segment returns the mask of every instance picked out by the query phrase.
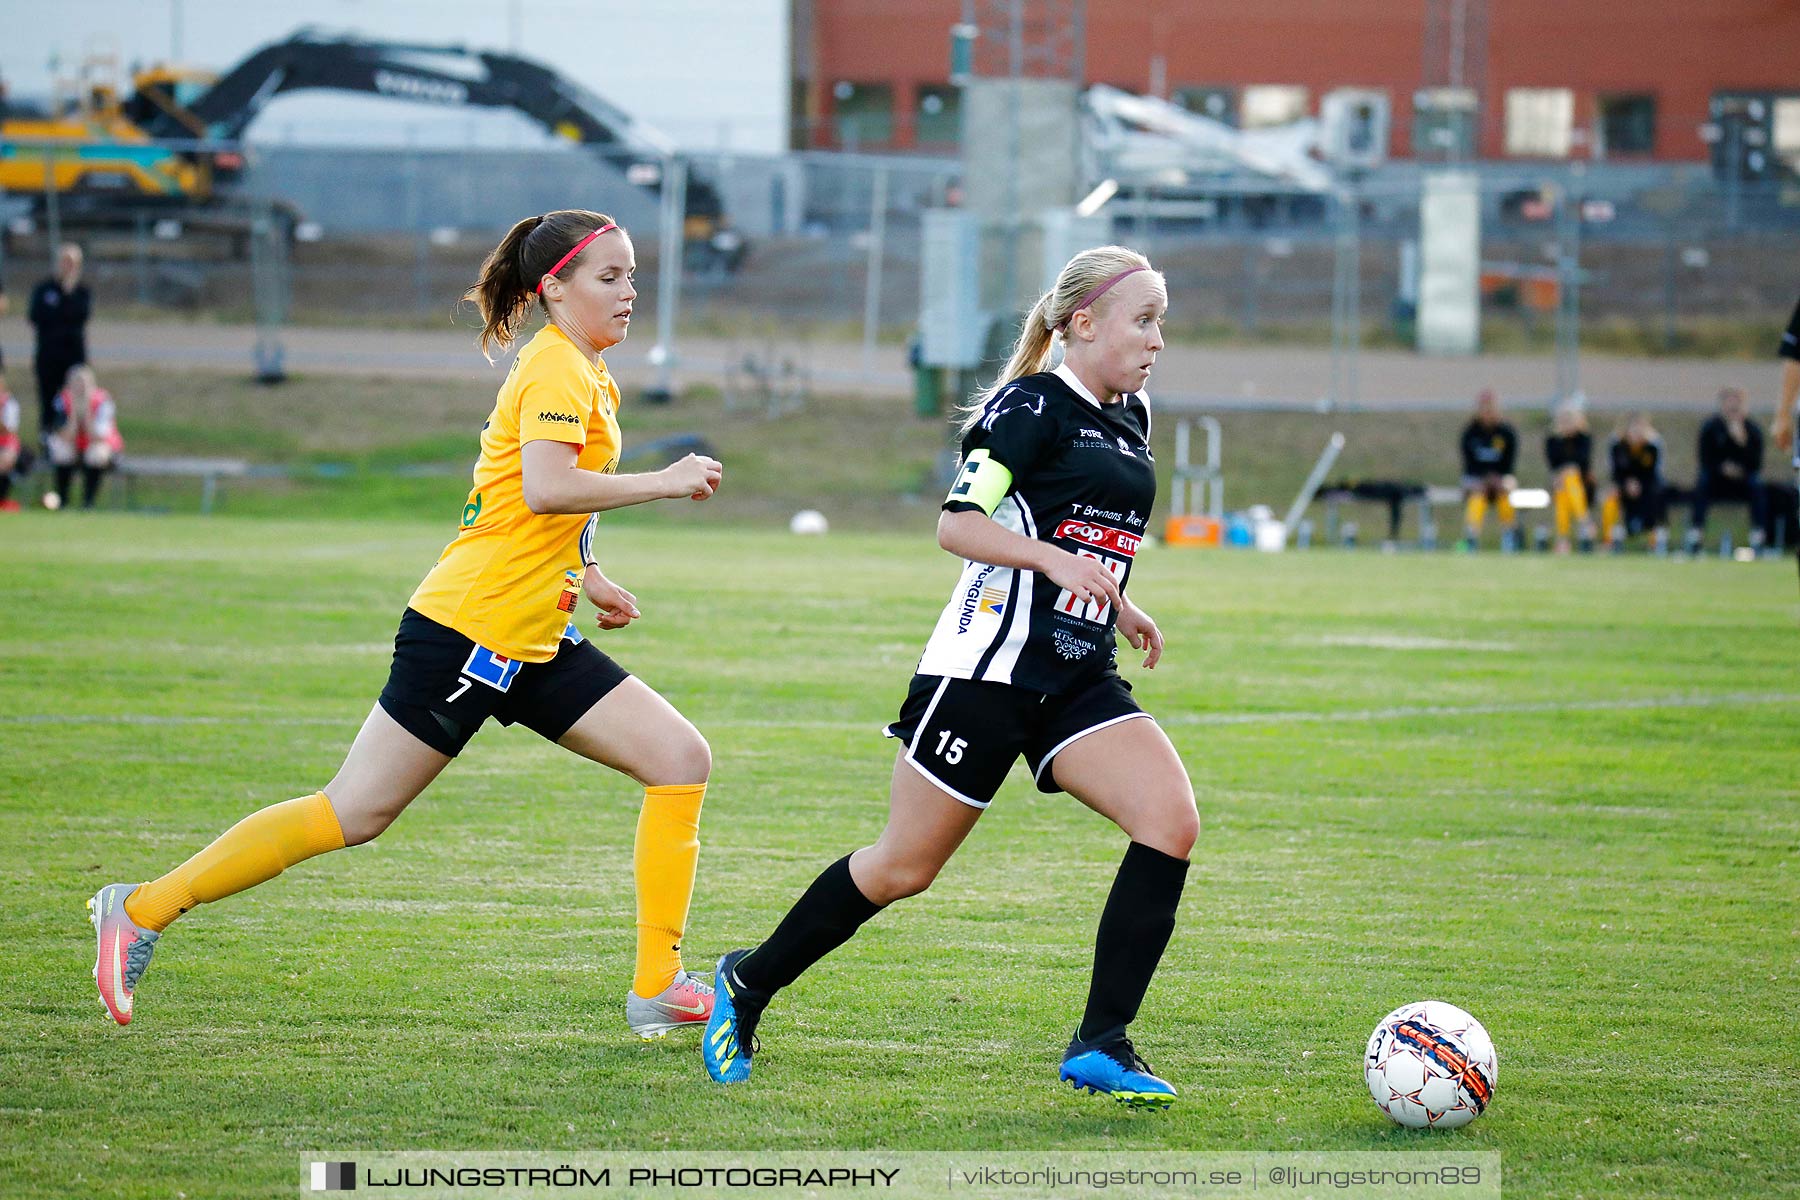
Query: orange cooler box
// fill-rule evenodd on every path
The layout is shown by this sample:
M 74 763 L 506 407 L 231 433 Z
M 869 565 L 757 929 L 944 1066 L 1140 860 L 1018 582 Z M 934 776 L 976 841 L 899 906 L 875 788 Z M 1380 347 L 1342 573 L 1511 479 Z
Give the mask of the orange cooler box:
M 1202 515 L 1182 515 L 1169 517 L 1165 526 L 1164 540 L 1169 546 L 1180 546 L 1219 547 L 1222 541 L 1223 522 L 1220 518 Z

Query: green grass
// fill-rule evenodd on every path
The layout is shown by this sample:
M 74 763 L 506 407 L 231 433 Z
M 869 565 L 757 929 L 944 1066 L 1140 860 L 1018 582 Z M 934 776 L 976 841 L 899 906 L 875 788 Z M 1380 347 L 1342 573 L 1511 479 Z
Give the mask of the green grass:
M 450 524 L 26 515 L 0 519 L 0 810 L 12 845 L 0 869 L 0 926 L 9 972 L 0 996 L 0 1195 L 193 1196 L 290 1195 L 301 1149 L 783 1149 L 1499 1150 L 1512 1195 L 1718 1197 L 1800 1193 L 1793 1094 L 1800 1083 L 1800 802 L 1795 798 L 1795 588 L 1792 564 L 1307 553 L 1282 557 L 1150 550 L 1133 588 L 1171 642 L 1163 668 L 1132 676 L 1189 764 L 1205 826 L 1175 938 L 1135 1031 L 1149 1059 L 1184 1092 L 1171 1113 L 1136 1116 L 1055 1085 L 1054 1064 L 1084 996 L 1091 932 L 1123 844 L 1119 833 L 1065 796 L 1040 796 L 1018 772 L 934 889 L 876 920 L 772 1009 L 751 1085 L 707 1086 L 692 1038 L 641 1046 L 621 1026 L 631 959 L 633 786 L 517 730 L 488 729 L 393 829 L 369 847 L 312 860 L 253 893 L 190 914 L 165 939 L 128 1030 L 102 1022 L 82 901 L 101 883 L 159 874 L 250 810 L 321 786 L 383 682 L 395 618 Z M 956 566 L 919 535 L 795 539 L 733 527 L 614 526 L 604 541 L 610 571 L 640 596 L 646 619 L 604 645 L 696 720 L 717 758 L 689 945 L 694 965 L 764 934 L 820 867 L 879 831 L 892 750 L 874 731 L 892 712 Z M 1488 1024 L 1501 1054 L 1497 1102 L 1467 1131 L 1423 1136 L 1388 1125 L 1366 1098 L 1358 1059 L 1378 1016 L 1425 996 L 1461 1003 Z
M 145 370 L 134 375 L 122 422 L 131 454 L 238 457 L 287 469 L 290 477 L 225 481 L 219 510 L 236 515 L 369 518 L 459 512 L 464 501 L 479 428 L 493 405 L 492 380 L 301 376 L 274 390 L 224 373 Z M 627 449 L 673 434 L 701 433 L 726 463 L 726 485 L 707 506 L 659 506 L 626 519 L 682 525 L 725 519 L 779 529 L 798 508 L 819 507 L 840 529 L 928 529 L 944 486 L 937 480 L 951 432 L 948 420 L 920 420 L 902 398 L 819 395 L 798 413 L 775 419 L 741 409 L 728 412 L 717 390 L 697 386 L 667 408 L 628 401 L 620 415 Z M 1459 469 L 1454 447 L 1468 415 L 1454 412 L 1343 413 L 1220 412 L 1229 508 L 1262 503 L 1284 512 L 1334 431 L 1349 439 L 1330 479 L 1381 478 L 1454 485 Z M 1658 413 L 1671 479 L 1692 480 L 1697 431 L 1705 413 Z M 149 479 L 135 483 L 134 502 L 140 507 L 192 513 L 199 507 L 199 479 Z M 1541 452 L 1548 416 L 1528 411 L 1511 415 L 1521 434 L 1520 479 L 1526 487 L 1546 484 Z M 1176 421 L 1160 419 L 1153 440 L 1163 486 L 1158 511 L 1168 512 Z M 1348 503 L 1341 514 L 1373 542 L 1386 533 L 1386 506 Z M 1749 523 L 1743 506 L 1718 506 L 1711 527 L 1743 545 Z M 1596 469 L 1605 477 L 1604 451 L 1613 416 L 1595 414 Z M 1459 514 L 1438 513 L 1445 538 L 1461 523 Z M 1416 537 L 1415 515 L 1409 506 L 1402 536 Z M 114 480 L 105 503 L 122 504 L 122 487 Z

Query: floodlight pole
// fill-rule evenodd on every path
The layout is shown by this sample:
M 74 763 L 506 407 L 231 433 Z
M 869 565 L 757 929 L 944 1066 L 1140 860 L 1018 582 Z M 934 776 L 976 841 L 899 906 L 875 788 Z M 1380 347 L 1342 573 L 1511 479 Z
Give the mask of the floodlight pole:
M 654 403 L 667 403 L 674 398 L 675 335 L 684 243 L 684 221 L 686 182 L 686 163 L 678 156 L 671 154 L 666 157 L 663 164 L 657 315 L 657 341 L 649 354 L 656 371 L 656 382 L 645 398 Z
M 864 330 L 862 356 L 862 372 L 865 378 L 873 377 L 879 319 L 882 268 L 885 251 L 885 230 L 888 198 L 888 166 L 882 163 L 873 168 L 869 245 L 867 263 L 864 305 Z

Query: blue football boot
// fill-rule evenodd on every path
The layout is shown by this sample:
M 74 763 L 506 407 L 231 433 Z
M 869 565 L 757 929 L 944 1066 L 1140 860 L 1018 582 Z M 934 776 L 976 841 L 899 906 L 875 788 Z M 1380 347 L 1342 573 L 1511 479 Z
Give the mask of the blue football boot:
M 1072 1041 L 1061 1065 L 1059 1078 L 1079 1090 L 1112 1096 L 1116 1101 L 1138 1108 L 1164 1109 L 1177 1098 L 1174 1087 L 1154 1074 L 1126 1036 L 1120 1035 L 1102 1042 L 1083 1042 L 1078 1038 Z
M 752 952 L 749 948 L 727 952 L 719 961 L 715 971 L 713 1008 L 703 1036 L 702 1053 L 709 1076 L 718 1083 L 730 1083 L 746 1081 L 751 1074 L 753 1054 L 760 1048 L 755 1036 L 756 1026 L 771 995 L 745 987 L 732 973 L 738 962 Z

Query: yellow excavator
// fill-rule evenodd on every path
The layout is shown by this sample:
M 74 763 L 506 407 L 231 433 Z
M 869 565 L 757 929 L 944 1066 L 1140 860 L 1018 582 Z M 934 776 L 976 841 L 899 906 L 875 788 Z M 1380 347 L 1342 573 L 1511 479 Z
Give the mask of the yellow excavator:
M 101 223 L 122 215 L 127 225 L 147 208 L 180 207 L 184 223 L 232 210 L 229 185 L 245 166 L 237 142 L 268 100 L 283 93 L 316 89 L 374 94 L 453 108 L 506 108 L 521 112 L 568 141 L 592 147 L 617 173 L 619 187 L 658 191 L 670 145 L 659 134 L 572 80 L 531 59 L 459 46 L 384 43 L 302 29 L 286 40 L 263 47 L 221 75 L 164 66 L 137 74 L 132 95 L 122 97 L 116 57 L 91 56 L 74 83 L 62 85 L 49 112 L 29 113 L 0 102 L 0 190 L 34 198 L 40 212 L 52 194 L 62 214 Z M 745 250 L 728 228 L 720 195 L 708 178 L 690 174 L 685 187 L 684 227 L 689 241 L 707 243 L 732 266 Z
M 36 110 L 0 100 L 0 190 L 28 198 L 40 210 L 53 193 L 62 212 L 72 218 L 158 207 L 204 206 L 214 201 L 217 185 L 241 169 L 242 159 L 234 150 L 209 153 L 198 148 L 206 139 L 205 127 L 193 118 L 186 105 L 210 88 L 215 79 L 210 73 L 163 66 L 137 75 L 131 96 L 121 96 L 115 59 L 96 57 L 85 62 L 77 80 L 60 82 L 48 110 Z M 165 127 L 154 134 L 146 126 L 160 118 Z M 187 135 L 170 138 L 171 126 Z

